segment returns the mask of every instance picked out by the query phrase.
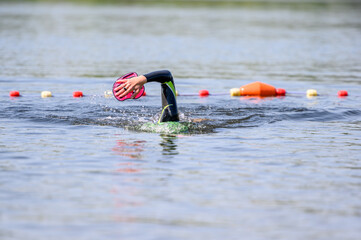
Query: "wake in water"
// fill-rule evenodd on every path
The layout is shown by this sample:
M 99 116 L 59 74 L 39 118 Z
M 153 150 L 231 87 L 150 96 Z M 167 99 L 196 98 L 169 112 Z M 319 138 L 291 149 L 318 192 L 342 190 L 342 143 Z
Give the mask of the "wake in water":
M 94 97 L 90 99 L 85 98 L 80 101 L 74 100 L 60 101 L 53 99 L 45 104 L 41 99 L 32 101 L 25 99 L 21 99 L 14 101 L 7 100 L 1 102 L 0 113 L 0 118 L 17 119 L 27 119 L 31 121 L 57 124 L 90 125 L 111 126 L 136 131 L 141 131 L 172 134 L 181 132 L 189 134 L 198 134 L 211 133 L 223 128 L 231 128 L 260 127 L 266 124 L 271 124 L 282 121 L 337 121 L 356 122 L 360 121 L 361 111 L 356 109 L 338 108 L 327 109 L 323 106 L 315 107 L 310 107 L 304 106 L 303 102 L 292 103 L 287 101 L 276 99 L 270 101 L 266 100 L 256 104 L 250 101 L 244 101 L 240 103 L 237 99 L 218 100 L 213 103 L 205 104 L 183 104 L 179 109 L 179 115 L 180 125 L 170 127 L 166 124 L 157 125 L 161 112 L 160 106 L 150 106 L 141 101 L 134 102 L 129 105 L 120 104 L 112 99 L 107 99 Z

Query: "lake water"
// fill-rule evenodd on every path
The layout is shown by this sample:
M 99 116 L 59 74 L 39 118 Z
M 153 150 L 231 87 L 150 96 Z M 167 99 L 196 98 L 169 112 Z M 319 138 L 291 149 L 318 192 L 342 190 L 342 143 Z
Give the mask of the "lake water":
M 294 6 L 244 5 L 230 6 L 145 6 L 50 4 L 40 3 L 12 4 L 0 3 L 0 240 L 19 239 L 210 239 L 359 239 L 361 222 L 361 31 L 360 6 L 343 4 Z M 161 110 L 160 86 L 156 83 L 146 84 L 147 97 L 121 102 L 103 96 L 118 76 L 133 71 L 143 73 L 167 68 L 173 73 L 178 93 L 196 93 L 202 89 L 225 94 L 201 98 L 197 96 L 178 96 L 178 102 L 182 123 L 201 118 L 206 120 L 192 124 L 190 131 L 184 134 L 150 133 L 139 130 L 139 124 L 155 121 Z M 254 81 L 261 81 L 295 93 L 282 98 L 249 99 L 229 96 L 228 90 Z M 306 98 L 306 89 L 316 89 L 321 96 Z M 42 99 L 39 94 L 45 90 L 51 91 L 55 97 Z M 10 90 L 20 90 L 21 98 L 9 98 Z M 348 90 L 348 98 L 337 98 L 337 90 Z M 72 91 L 83 91 L 85 98 L 72 98 Z

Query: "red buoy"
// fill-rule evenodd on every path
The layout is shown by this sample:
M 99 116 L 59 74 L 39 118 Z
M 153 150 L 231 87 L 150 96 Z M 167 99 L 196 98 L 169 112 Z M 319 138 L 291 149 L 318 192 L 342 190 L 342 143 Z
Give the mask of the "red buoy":
M 348 96 L 348 92 L 345 90 L 340 90 L 339 92 L 338 90 L 338 95 L 339 97 L 343 97 Z
M 74 98 L 83 97 L 83 93 L 80 91 L 75 91 L 74 93 L 73 91 L 73 96 Z
M 286 90 L 281 88 L 277 88 L 279 89 L 276 89 L 276 92 L 277 96 L 285 96 L 286 94 Z
M 10 97 L 20 97 L 20 95 L 19 91 L 10 91 L 10 95 L 9 93 Z
M 209 91 L 207 90 L 200 90 L 199 92 L 199 96 L 204 97 L 209 96 Z

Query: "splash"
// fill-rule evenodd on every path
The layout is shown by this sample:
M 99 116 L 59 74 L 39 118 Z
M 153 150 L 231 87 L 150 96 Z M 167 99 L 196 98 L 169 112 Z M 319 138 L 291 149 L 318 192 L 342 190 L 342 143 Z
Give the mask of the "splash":
M 169 122 L 155 123 L 150 122 L 142 124 L 139 129 L 141 131 L 157 133 L 175 134 L 184 133 L 189 133 L 189 129 L 190 129 L 189 123 L 179 122 Z

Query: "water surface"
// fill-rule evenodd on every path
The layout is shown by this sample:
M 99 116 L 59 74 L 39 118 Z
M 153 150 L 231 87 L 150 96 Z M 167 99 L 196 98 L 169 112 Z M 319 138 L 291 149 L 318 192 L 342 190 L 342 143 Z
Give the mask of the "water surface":
M 200 7 L 49 4 L 42 3 L 0 4 L 0 239 L 237 239 L 241 236 L 248 239 L 358 239 L 361 213 L 360 199 L 361 101 L 361 79 L 360 56 L 361 22 L 357 5 L 334 5 L 330 7 L 284 8 L 266 6 L 250 7 Z M 179 93 L 196 93 L 201 89 L 225 94 L 206 98 L 179 96 L 178 103 L 182 122 L 190 123 L 194 119 L 205 119 L 192 124 L 190 131 L 184 134 L 150 133 L 138 130 L 141 124 L 156 121 L 160 111 L 160 86 L 154 82 L 146 85 L 147 96 L 135 101 L 118 102 L 113 98 L 104 98 L 104 91 L 109 90 L 117 77 L 131 71 L 145 73 L 160 69 L 169 69 L 174 75 Z M 227 95 L 229 89 L 258 80 L 297 93 L 281 98 L 233 98 Z M 308 99 L 304 93 L 311 88 L 317 89 L 320 96 Z M 22 98 L 8 98 L 10 90 L 20 90 Z M 42 99 L 40 93 L 44 90 L 52 91 L 54 98 Z M 350 97 L 338 99 L 337 90 L 348 90 Z M 72 97 L 72 91 L 82 90 L 86 97 L 78 99 Z

